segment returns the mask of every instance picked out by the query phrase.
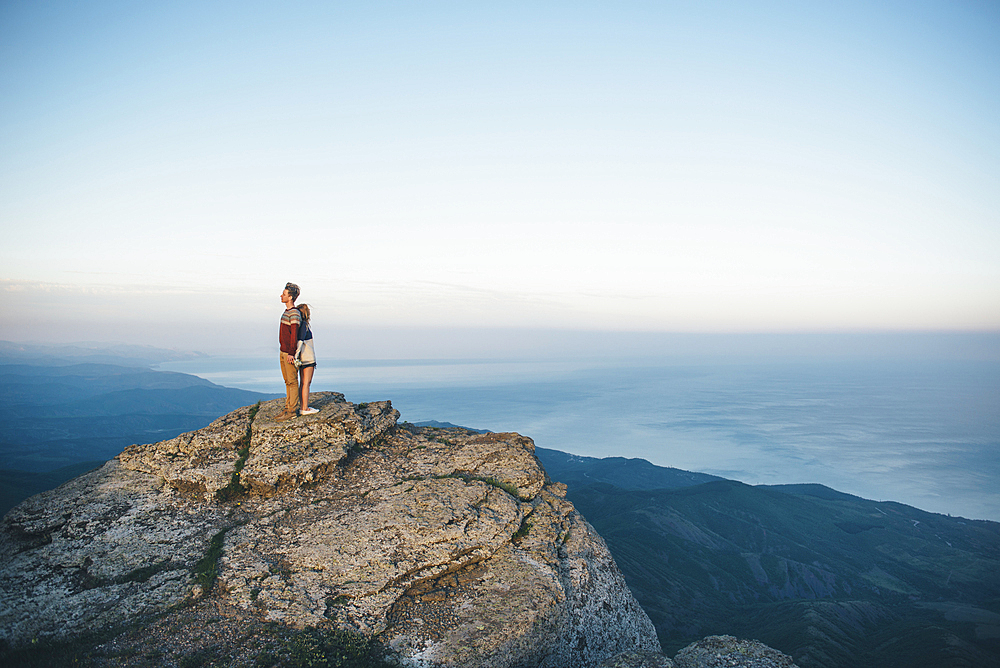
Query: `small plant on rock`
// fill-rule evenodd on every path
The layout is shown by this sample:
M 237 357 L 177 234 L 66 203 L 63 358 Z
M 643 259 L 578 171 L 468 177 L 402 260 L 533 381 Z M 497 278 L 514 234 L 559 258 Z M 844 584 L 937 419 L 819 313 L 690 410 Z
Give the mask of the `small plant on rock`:
M 335 628 L 312 628 L 296 633 L 285 641 L 282 653 L 287 662 L 283 665 L 306 668 L 387 668 L 396 664 L 387 661 L 387 650 L 378 641 L 353 631 Z

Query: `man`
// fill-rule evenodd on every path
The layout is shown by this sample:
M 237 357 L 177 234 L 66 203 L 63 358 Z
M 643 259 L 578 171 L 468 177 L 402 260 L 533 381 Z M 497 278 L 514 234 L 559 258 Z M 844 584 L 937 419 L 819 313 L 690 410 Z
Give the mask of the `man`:
M 285 287 L 281 295 L 281 301 L 286 307 L 281 319 L 279 330 L 279 343 L 280 347 L 279 360 L 283 378 L 286 386 L 286 399 L 284 411 L 274 419 L 278 421 L 286 421 L 296 416 L 299 406 L 298 371 L 294 363 L 298 339 L 298 328 L 302 320 L 300 311 L 295 307 L 295 301 L 300 293 L 300 287 L 290 281 Z

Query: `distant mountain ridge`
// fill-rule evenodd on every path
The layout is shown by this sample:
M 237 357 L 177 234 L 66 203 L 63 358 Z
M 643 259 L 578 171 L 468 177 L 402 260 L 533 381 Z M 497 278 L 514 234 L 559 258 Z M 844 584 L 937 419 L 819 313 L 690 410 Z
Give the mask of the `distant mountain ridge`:
M 199 377 L 176 372 L 158 371 L 143 367 L 89 362 L 63 365 L 0 364 L 0 409 L 9 411 L 86 399 L 115 391 L 143 389 L 178 389 L 196 386 L 221 387 Z
M 203 358 L 208 356 L 198 352 L 158 348 L 151 346 L 119 343 L 115 344 L 81 342 L 69 344 L 50 344 L 0 341 L 0 364 L 16 364 L 20 363 L 43 366 L 95 363 L 145 367 L 163 362 Z
M 607 483 L 626 490 L 657 489 L 670 489 L 691 486 L 725 479 L 713 475 L 654 465 L 645 459 L 616 457 L 596 458 L 575 455 L 536 446 L 536 454 L 543 462 L 547 471 L 552 478 L 573 487 L 578 487 L 596 483 Z

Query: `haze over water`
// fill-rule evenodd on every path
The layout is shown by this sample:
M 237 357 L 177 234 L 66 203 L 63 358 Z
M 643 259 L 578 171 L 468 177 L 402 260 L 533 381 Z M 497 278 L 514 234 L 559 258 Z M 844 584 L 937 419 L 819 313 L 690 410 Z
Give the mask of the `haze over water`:
M 1000 519 L 1000 363 L 977 361 L 798 361 L 682 363 L 676 361 L 578 360 L 512 361 L 483 360 L 321 361 L 312 389 L 342 391 L 351 402 L 390 399 L 406 422 L 434 420 L 496 431 L 517 431 L 534 439 L 536 445 L 592 457 L 641 457 L 659 465 L 705 472 L 752 484 L 817 483 L 870 499 L 899 501 L 926 510 L 978 519 Z M 166 364 L 162 368 L 194 373 L 220 384 L 254 390 L 284 393 L 280 377 L 268 358 L 223 358 Z

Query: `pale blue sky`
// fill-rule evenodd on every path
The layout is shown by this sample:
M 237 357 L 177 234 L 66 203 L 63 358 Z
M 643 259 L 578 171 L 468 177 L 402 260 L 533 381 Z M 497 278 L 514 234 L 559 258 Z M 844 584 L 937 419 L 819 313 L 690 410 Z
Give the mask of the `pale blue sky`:
M 283 282 L 297 281 L 327 327 L 516 327 L 679 332 L 1000 329 L 1000 6 L 993 2 L 903 2 L 311 3 L 0 2 L 0 339 L 124 340 L 199 349 L 272 343 Z

